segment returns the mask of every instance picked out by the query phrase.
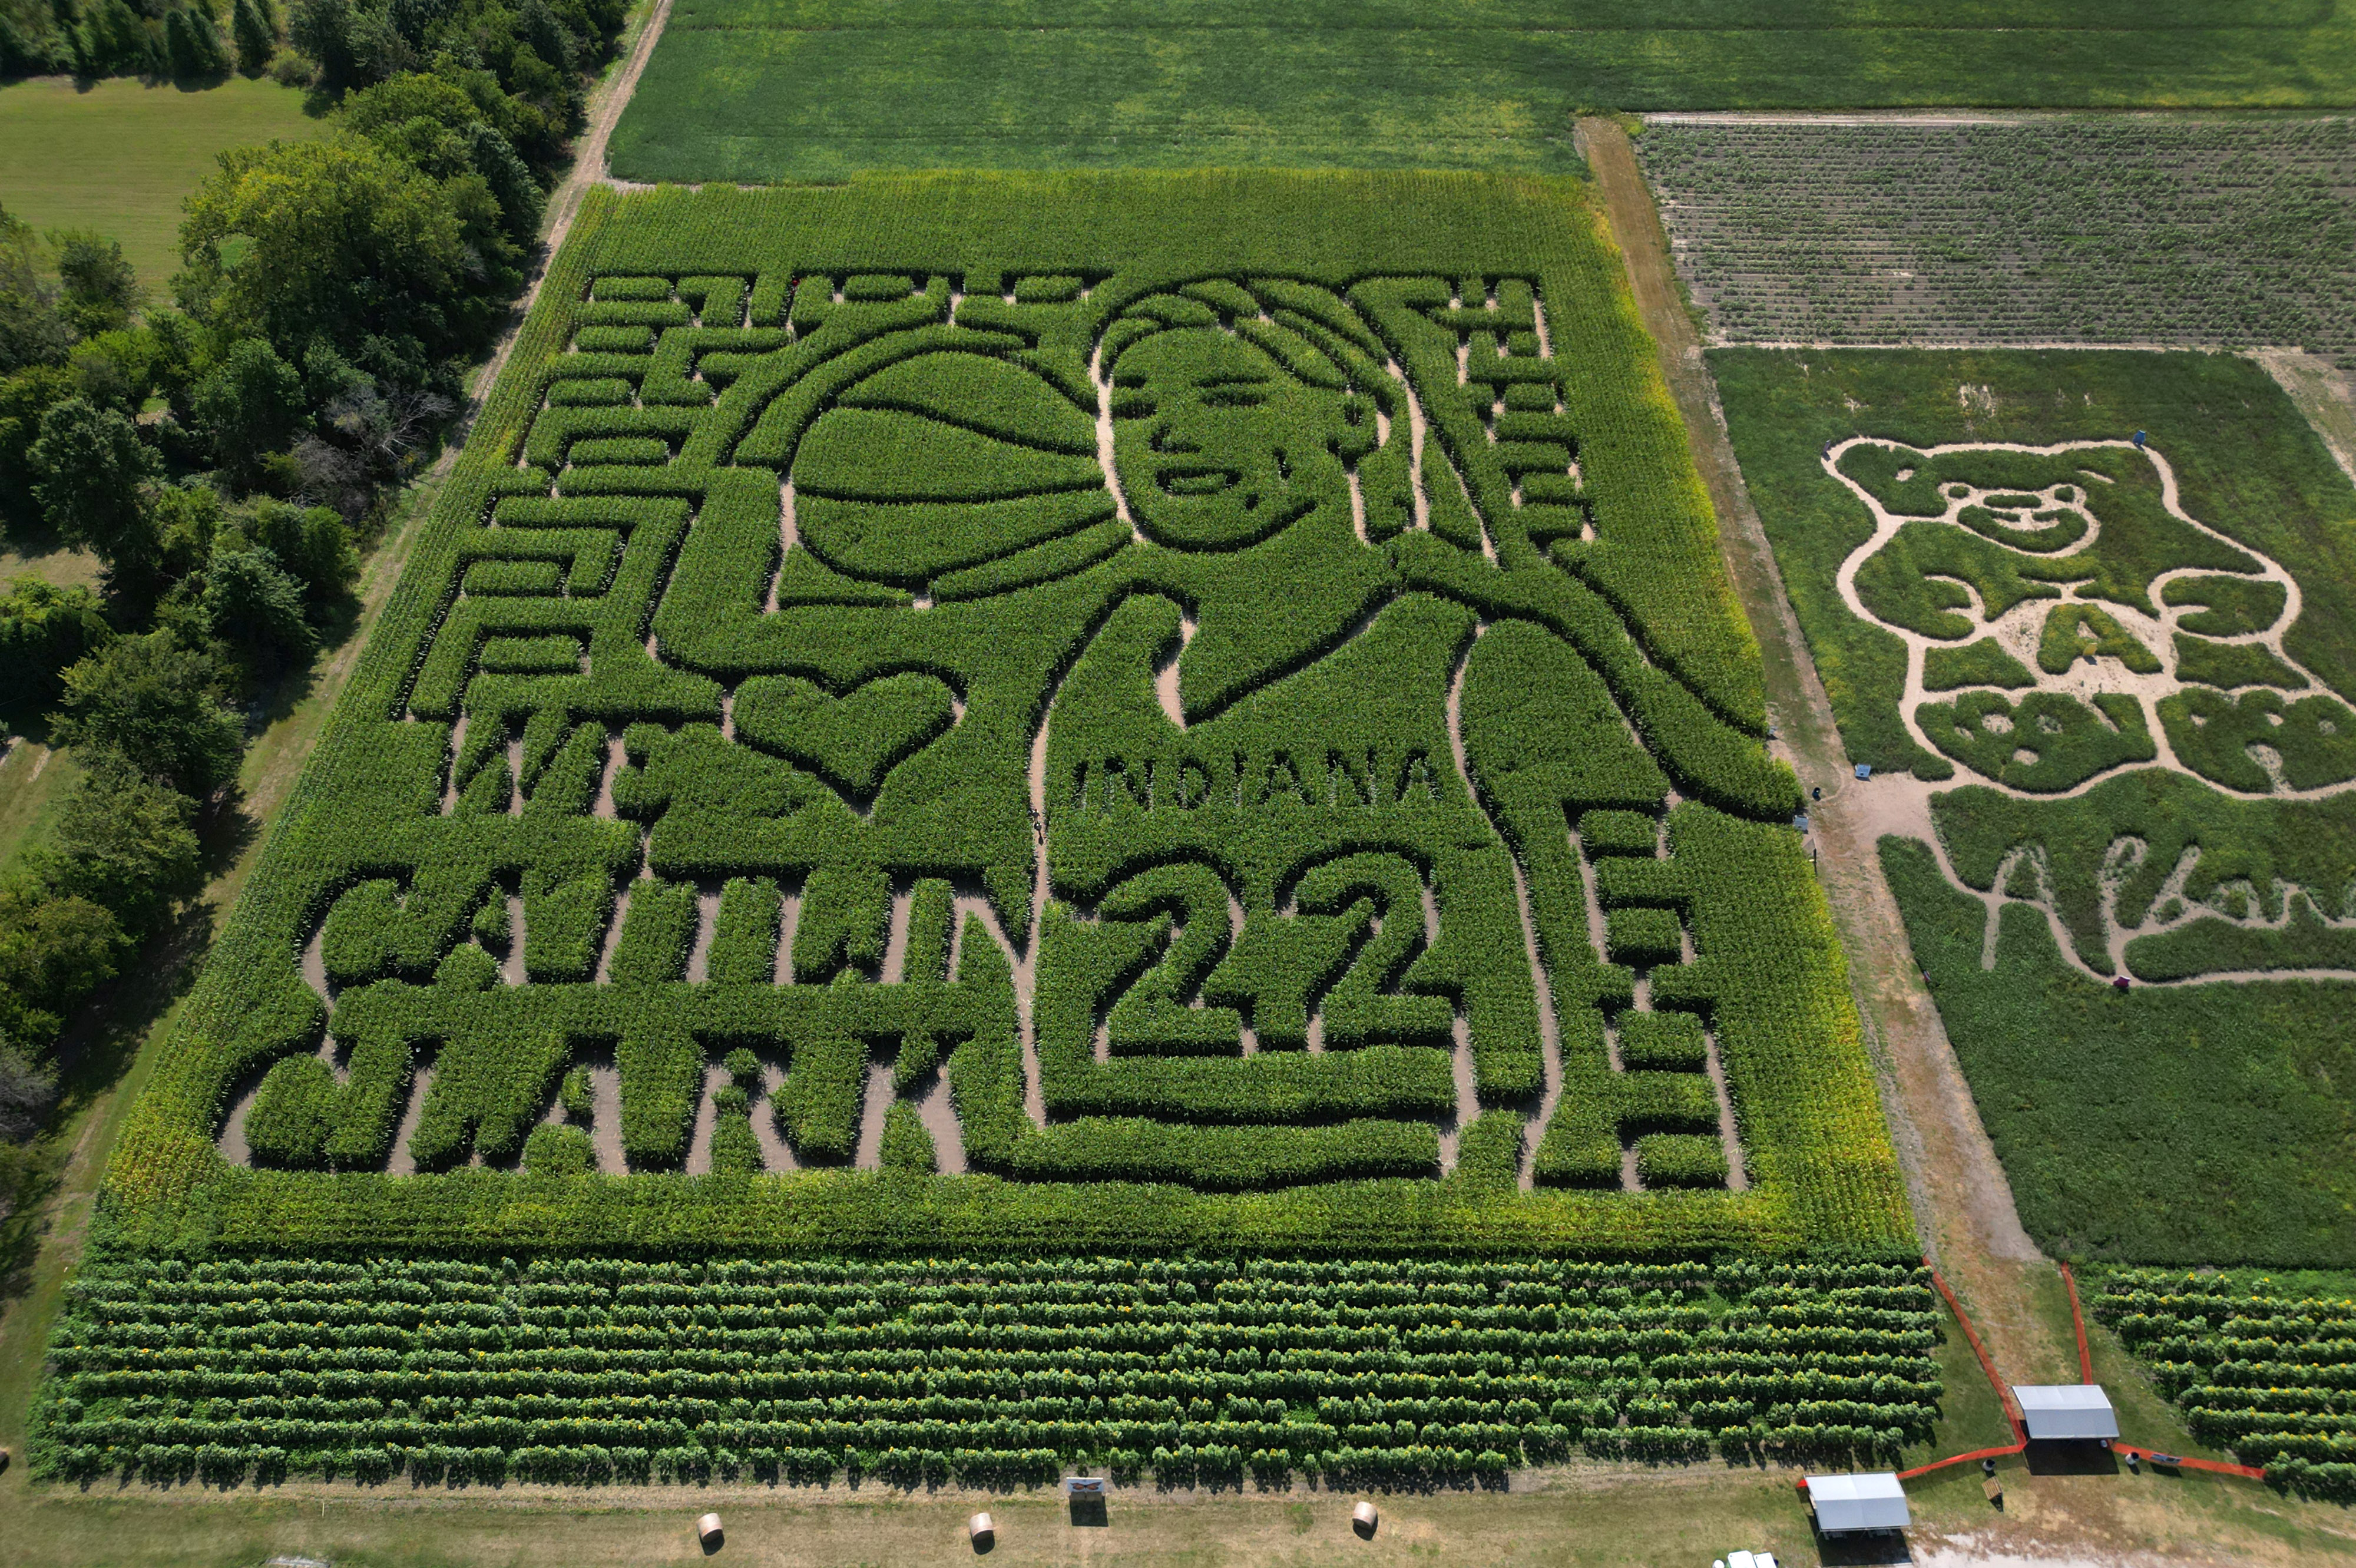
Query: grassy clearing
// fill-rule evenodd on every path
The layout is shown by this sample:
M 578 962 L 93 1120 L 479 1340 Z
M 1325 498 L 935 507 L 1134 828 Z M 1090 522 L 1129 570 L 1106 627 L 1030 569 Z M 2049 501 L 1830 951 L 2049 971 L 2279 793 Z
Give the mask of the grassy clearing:
M 1908 0 L 1857 0 L 1833 7 L 1794 0 L 1730 0 L 1681 8 L 1673 28 L 1636 0 L 1582 7 L 1576 25 L 1535 1 L 1336 6 L 1322 0 L 1194 1 L 1147 9 L 1109 0 L 1008 0 L 984 6 L 772 0 L 681 0 L 614 143 L 614 172 L 629 180 L 832 179 L 869 168 L 1249 165 L 1560 169 L 1573 166 L 1570 115 L 1583 104 L 1628 108 L 1954 105 L 2337 105 L 2356 95 L 2356 19 L 2326 5 L 2137 7 L 2016 0 L 1935 7 Z
M 1942 1302 L 1939 1314 L 1943 1337 L 1936 1353 L 1944 1391 L 1941 1404 L 1941 1416 L 1928 1442 L 1910 1445 L 1897 1460 L 1898 1468 L 1913 1467 L 1950 1455 L 2008 1444 L 2013 1435 L 2001 1402 L 1954 1316 Z
M 1099 1526 L 1078 1524 L 1053 1495 L 873 1497 L 869 1491 L 797 1497 L 690 1488 L 634 1496 L 626 1507 L 603 1493 L 478 1494 L 449 1498 L 315 1488 L 284 1493 L 87 1495 L 25 1487 L 14 1472 L 0 1482 L 10 1520 L 0 1564 L 102 1561 L 127 1568 L 248 1565 L 279 1554 L 330 1559 L 343 1568 L 592 1568 L 705 1563 L 691 1530 L 695 1516 L 716 1508 L 729 1529 L 722 1559 L 787 1568 L 975 1563 L 961 1526 L 969 1513 L 987 1507 L 1000 1525 L 990 1563 L 1119 1565 L 1123 1568 L 1313 1568 L 1323 1563 L 1560 1564 L 1574 1568 L 1706 1563 L 1740 1546 L 1794 1565 L 1858 1561 L 1818 1552 L 1794 1496 L 1792 1474 L 1708 1466 L 1583 1468 L 1528 1474 L 1509 1492 L 1385 1498 L 1381 1530 L 1367 1542 L 1349 1530 L 1350 1494 L 1115 1494 Z M 2008 1552 L 2026 1561 L 2072 1539 L 2180 1551 L 2187 1560 L 2287 1568 L 2356 1558 L 2347 1509 L 2286 1501 L 2252 1484 L 2211 1477 L 2033 1476 L 2016 1459 L 2002 1466 L 2007 1510 L 1997 1514 L 1982 1498 L 1977 1466 L 1960 1466 L 1910 1484 L 1917 1554 L 1945 1547 L 1976 1562 Z
M 994 1563 L 1268 1564 L 1537 1562 L 1615 1568 L 1632 1562 L 1707 1562 L 1736 1546 L 1775 1551 L 1782 1562 L 1810 1563 L 1809 1534 L 1785 1477 L 1756 1471 L 1726 1472 L 1713 1466 L 1657 1475 L 1566 1472 L 1526 1494 L 1460 1493 L 1385 1498 L 1383 1527 L 1372 1542 L 1358 1541 L 1348 1525 L 1352 1497 L 1323 1492 L 1205 1498 L 1116 1493 L 1099 1526 L 1074 1525 L 1068 1508 L 1047 1493 L 1004 1497 L 951 1492 L 905 1499 L 858 1493 L 797 1500 L 686 1489 L 625 1509 L 594 1494 L 433 1501 L 340 1493 L 330 1498 L 242 1496 L 209 1503 L 145 1498 L 104 1502 L 51 1494 L 11 1502 L 12 1527 L 0 1563 L 69 1562 L 102 1540 L 110 1563 L 251 1563 L 274 1553 L 299 1553 L 370 1568 L 441 1568 L 444 1564 L 573 1565 L 703 1563 L 691 1527 L 697 1513 L 717 1507 L 729 1529 L 723 1561 L 837 1567 L 976 1562 L 961 1527 L 971 1511 L 986 1507 L 999 1522 Z
M 13 539 L 0 545 L 0 585 L 28 576 L 59 586 L 87 585 L 96 588 L 102 569 L 97 557 L 86 550 L 49 548 Z
M 62 801 L 82 772 L 68 753 L 53 751 L 37 739 L 21 737 L 0 762 L 0 873 L 15 865 L 24 854 L 44 843 L 56 806 Z
M 178 267 L 177 232 L 183 199 L 213 169 L 220 151 L 277 139 L 298 140 L 320 134 L 324 122 L 305 116 L 304 94 L 269 81 L 236 78 L 202 91 L 117 78 L 83 85 L 63 78 L 41 78 L 0 86 L 0 205 L 40 229 L 89 227 L 119 239 L 143 285 L 158 297 L 167 297 L 168 278 Z

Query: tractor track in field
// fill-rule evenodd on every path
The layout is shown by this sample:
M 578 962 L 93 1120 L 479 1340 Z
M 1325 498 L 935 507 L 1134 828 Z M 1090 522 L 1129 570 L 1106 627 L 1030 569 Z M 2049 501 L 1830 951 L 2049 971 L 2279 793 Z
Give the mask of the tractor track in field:
M 1670 263 L 1667 238 L 1623 127 L 1608 118 L 1581 119 L 1578 143 L 1593 174 L 1603 218 L 1622 251 L 1637 310 L 1658 346 L 1663 374 L 1687 426 L 1692 454 L 1720 521 L 1720 542 L 1735 586 L 1759 639 L 1778 751 L 1823 798 L 1811 810 L 1823 883 L 1851 964 L 1851 987 L 1879 1067 L 1885 1107 L 1925 1247 L 1966 1298 L 2000 1368 L 2014 1380 L 2031 1380 L 2062 1352 L 2051 1328 L 2029 1310 L 2025 1275 L 2048 1266 L 2020 1222 L 2010 1189 L 1912 953 L 1896 903 L 1879 867 L 1878 840 L 1891 828 L 1875 785 L 1857 783 L 1756 512 L 1751 506 L 1702 354 L 1702 342 Z

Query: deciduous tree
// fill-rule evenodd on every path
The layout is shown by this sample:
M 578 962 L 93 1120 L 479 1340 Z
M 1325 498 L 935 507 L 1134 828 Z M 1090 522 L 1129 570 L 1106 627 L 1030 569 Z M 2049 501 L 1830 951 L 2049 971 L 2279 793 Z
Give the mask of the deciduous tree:
M 82 397 L 70 397 L 51 406 L 41 415 L 38 436 L 27 456 L 35 496 L 48 524 L 66 541 L 89 547 L 112 568 L 138 568 L 152 559 L 155 540 L 146 512 L 145 485 L 160 472 L 160 464 L 129 419 L 114 409 L 100 409 Z
M 242 747 L 242 725 L 215 695 L 216 668 L 211 656 L 186 648 L 167 630 L 121 639 L 68 670 L 53 733 L 61 745 L 118 752 L 144 776 L 197 798 L 208 796 L 234 776 Z

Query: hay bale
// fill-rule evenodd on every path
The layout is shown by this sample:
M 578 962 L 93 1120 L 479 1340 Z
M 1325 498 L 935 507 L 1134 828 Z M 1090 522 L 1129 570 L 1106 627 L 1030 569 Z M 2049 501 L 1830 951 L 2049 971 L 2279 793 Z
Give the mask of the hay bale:
M 1371 1539 L 1376 1532 L 1379 1523 L 1379 1513 L 1376 1506 L 1370 1500 L 1360 1500 L 1354 1509 L 1352 1518 L 1354 1530 L 1363 1539 Z
M 995 1528 L 992 1517 L 988 1511 L 973 1514 L 967 1522 L 969 1539 L 977 1550 L 986 1550 L 993 1543 Z
M 723 1543 L 724 1536 L 721 1517 L 715 1512 L 702 1515 L 697 1521 L 696 1528 L 700 1541 L 708 1551 L 716 1549 Z

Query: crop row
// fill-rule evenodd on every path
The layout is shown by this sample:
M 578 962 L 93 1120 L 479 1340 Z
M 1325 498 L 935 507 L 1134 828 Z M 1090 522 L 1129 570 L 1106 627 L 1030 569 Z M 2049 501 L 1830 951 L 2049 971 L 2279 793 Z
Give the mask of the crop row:
M 2095 1317 L 2114 1327 L 2126 1344 L 2152 1361 L 2156 1380 L 2182 1411 L 2188 1429 L 2201 1442 L 2233 1451 L 2244 1462 L 2265 1466 L 2268 1480 L 2340 1501 L 2356 1498 L 2356 1298 L 2294 1294 L 2268 1279 L 2147 1269 L 2121 1271 L 2108 1278 L 2092 1304 Z
M 504 1263 L 177 1263 L 105 1258 L 83 1268 L 51 1348 L 37 1464 L 48 1474 L 231 1481 L 302 1473 L 483 1479 L 828 1478 L 835 1474 L 1048 1476 L 1066 1461 L 1220 1483 L 1220 1453 L 1248 1455 L 1256 1475 L 1298 1470 L 1395 1482 L 1550 1461 L 1580 1444 L 1596 1456 L 1668 1457 L 1724 1451 L 1890 1450 L 1927 1434 L 1940 1400 L 1933 1302 L 1921 1270 L 1866 1263 L 1610 1268 L 1575 1263 L 1336 1265 L 1049 1259 L 991 1267 L 956 1260 L 854 1264 L 668 1264 L 576 1259 Z

